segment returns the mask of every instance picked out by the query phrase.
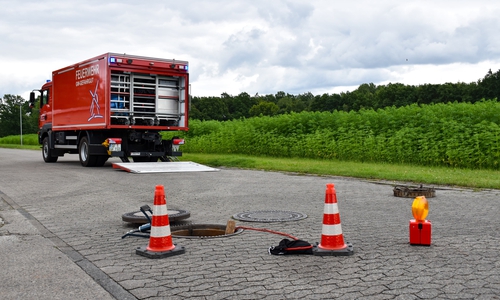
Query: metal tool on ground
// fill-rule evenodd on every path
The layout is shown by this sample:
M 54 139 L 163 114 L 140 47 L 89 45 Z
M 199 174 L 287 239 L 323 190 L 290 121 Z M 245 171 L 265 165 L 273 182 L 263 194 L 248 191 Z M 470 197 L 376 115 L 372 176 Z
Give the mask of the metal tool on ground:
M 351 255 L 354 253 L 352 244 L 344 242 L 344 238 L 342 233 L 340 216 L 337 201 L 336 193 L 334 184 L 330 183 L 326 185 L 324 214 L 323 219 L 321 242 L 313 248 L 313 254 L 320 256 L 346 256 Z
M 123 234 L 122 239 L 128 236 L 132 236 L 150 238 L 151 220 L 150 215 L 146 212 L 148 212 L 152 215 L 153 213 L 149 205 L 144 205 L 140 207 L 140 211 L 144 214 L 145 217 L 148 222 L 138 227 L 138 229 L 132 230 L 128 232 L 124 235 Z
M 136 250 L 136 254 L 150 258 L 163 258 L 184 253 L 185 253 L 184 247 L 173 244 L 172 239 L 166 203 L 166 198 L 163 185 L 157 185 L 155 189 L 153 213 L 151 221 L 151 227 L 149 245 L 145 247 L 138 247 Z
M 174 162 L 158 162 L 150 163 L 146 162 L 142 163 L 113 163 L 113 168 L 116 169 L 126 171 L 132 173 L 139 174 L 162 173 L 168 173 L 191 172 L 208 172 L 219 171 L 219 169 L 214 168 L 199 164 L 194 162 L 182 161 L 176 161 Z

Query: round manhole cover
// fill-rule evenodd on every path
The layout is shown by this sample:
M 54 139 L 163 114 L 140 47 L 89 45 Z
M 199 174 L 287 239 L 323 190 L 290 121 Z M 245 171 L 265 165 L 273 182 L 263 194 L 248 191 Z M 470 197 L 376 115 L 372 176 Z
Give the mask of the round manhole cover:
M 126 222 L 137 224 L 145 224 L 149 222 L 149 221 L 145 215 L 140 211 L 136 211 L 132 212 L 126 213 L 122 215 L 122 220 Z M 184 220 L 190 217 L 190 212 L 185 210 L 177 209 L 168 209 L 167 212 L 169 216 L 169 221 L 172 222 L 183 220 Z M 146 210 L 146 212 L 150 218 L 152 216 L 150 212 Z
M 275 222 L 294 221 L 303 219 L 307 218 L 307 215 L 302 213 L 289 211 L 269 210 L 264 210 L 262 211 L 258 211 L 244 212 L 233 215 L 233 218 L 241 221 L 258 222 Z

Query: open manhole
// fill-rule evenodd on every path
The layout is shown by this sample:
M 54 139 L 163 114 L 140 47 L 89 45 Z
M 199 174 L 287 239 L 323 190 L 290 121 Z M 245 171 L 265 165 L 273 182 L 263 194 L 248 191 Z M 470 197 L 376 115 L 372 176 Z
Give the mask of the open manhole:
M 126 213 L 122 215 L 122 220 L 126 222 L 137 224 L 144 224 L 149 223 L 149 221 L 142 211 L 136 211 L 132 212 Z M 168 209 L 167 211 L 169 218 L 169 222 L 175 222 L 179 221 L 184 220 L 190 217 L 190 212 L 185 210 L 177 209 Z M 151 212 L 147 211 L 146 212 L 151 219 Z
M 270 210 L 263 210 L 261 211 L 253 211 L 240 213 L 233 215 L 233 218 L 241 221 L 258 222 L 275 222 L 294 221 L 303 219 L 307 218 L 308 215 L 297 212 L 290 211 Z
M 243 232 L 243 229 L 237 227 L 234 231 L 234 233 L 226 234 L 226 225 L 206 224 L 186 224 L 188 225 L 171 226 L 171 233 L 172 237 L 183 238 L 195 238 L 199 239 L 206 238 L 229 237 Z
M 435 197 L 435 189 L 433 188 L 427 188 L 420 185 L 419 187 L 397 186 L 395 186 L 393 190 L 394 194 L 394 196 L 399 197 L 414 198 L 420 196 L 425 196 L 426 198 L 430 198 Z

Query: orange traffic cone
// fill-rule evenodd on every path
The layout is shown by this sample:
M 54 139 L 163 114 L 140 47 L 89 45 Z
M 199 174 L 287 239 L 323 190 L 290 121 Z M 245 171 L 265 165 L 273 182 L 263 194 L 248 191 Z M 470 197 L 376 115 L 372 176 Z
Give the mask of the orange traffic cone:
M 136 250 L 136 254 L 150 258 L 161 258 L 184 253 L 185 251 L 184 247 L 174 245 L 172 242 L 171 232 L 169 222 L 168 212 L 166 204 L 166 198 L 163 185 L 157 185 L 155 191 L 153 213 L 151 223 L 151 227 L 149 245 L 146 247 L 138 247 Z
M 323 221 L 321 241 L 319 245 L 313 247 L 313 255 L 325 256 L 329 255 L 334 256 L 346 256 L 351 255 L 354 253 L 352 244 L 344 242 L 341 226 L 340 216 L 337 203 L 336 192 L 333 184 L 330 183 L 326 185 L 325 203 Z

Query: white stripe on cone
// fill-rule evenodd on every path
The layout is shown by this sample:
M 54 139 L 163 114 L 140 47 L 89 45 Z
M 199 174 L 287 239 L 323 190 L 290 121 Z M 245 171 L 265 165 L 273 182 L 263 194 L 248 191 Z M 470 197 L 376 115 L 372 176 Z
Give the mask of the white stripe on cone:
M 338 206 L 337 203 L 326 203 L 324 207 L 324 214 L 338 214 L 339 212 Z
M 162 204 L 164 205 L 154 205 L 153 208 L 153 215 L 156 216 L 163 216 L 168 214 L 168 210 L 167 209 L 166 204 Z
M 171 235 L 171 233 L 170 226 L 164 226 L 156 227 L 158 226 L 153 226 L 152 228 L 151 226 L 150 236 L 153 237 L 167 237 Z
M 323 224 L 322 229 L 322 234 L 324 235 L 331 236 L 342 235 L 342 233 L 341 224 L 331 225 L 329 225 Z

